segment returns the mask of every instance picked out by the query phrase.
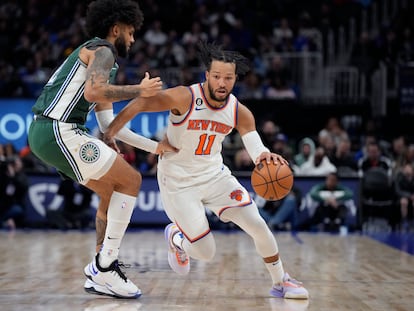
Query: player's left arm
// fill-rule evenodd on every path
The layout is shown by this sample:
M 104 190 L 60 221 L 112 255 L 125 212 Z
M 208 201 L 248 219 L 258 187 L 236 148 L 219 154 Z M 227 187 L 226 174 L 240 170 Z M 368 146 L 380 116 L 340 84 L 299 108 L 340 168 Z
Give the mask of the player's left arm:
M 276 163 L 288 164 L 288 161 L 278 154 L 272 152 L 266 147 L 264 145 L 256 129 L 255 119 L 251 111 L 243 104 L 239 103 L 238 112 L 238 118 L 237 122 L 236 129 L 239 133 L 242 139 L 244 145 L 251 158 L 256 165 L 260 163 L 264 158 L 269 163 L 272 161 Z
M 164 90 L 159 92 L 154 96 L 146 98 L 139 97 L 132 100 L 122 109 L 107 127 L 103 134 L 105 143 L 110 143 L 113 141 L 114 137 L 125 125 L 128 122 L 138 114 L 142 112 L 153 112 L 166 111 L 170 110 L 178 114 L 187 111 L 192 99 L 190 90 L 183 86 L 179 86 Z
M 168 151 L 177 151 L 168 142 L 168 140 L 163 140 L 159 142 L 153 140 L 138 134 L 134 132 L 125 126 L 121 128 L 115 136 L 115 138 L 136 148 L 152 153 L 157 154 L 161 154 Z M 113 107 L 111 103 L 103 104 L 95 106 L 95 113 L 100 132 L 104 134 L 106 130 L 114 118 Z M 120 152 L 119 148 L 115 145 L 110 145 L 115 151 Z M 112 141 L 107 143 L 113 143 Z

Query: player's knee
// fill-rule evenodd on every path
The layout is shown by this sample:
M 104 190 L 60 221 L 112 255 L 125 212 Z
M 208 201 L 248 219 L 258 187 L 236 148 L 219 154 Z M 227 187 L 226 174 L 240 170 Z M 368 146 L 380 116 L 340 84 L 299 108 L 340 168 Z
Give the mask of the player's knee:
M 123 176 L 121 181 L 119 185 L 115 187 L 115 191 L 118 191 L 122 193 L 125 193 L 133 195 L 138 195 L 139 189 L 141 188 L 142 180 L 142 176 L 138 171 L 134 170 L 132 171 L 127 173 Z
M 140 189 L 142 182 L 142 176 L 138 171 L 134 171 L 134 177 L 132 179 L 132 183 L 134 188 L 139 189 Z
M 260 217 L 257 218 L 253 218 L 246 227 L 246 232 L 250 235 L 254 237 L 255 236 L 261 236 L 267 234 L 268 229 L 269 230 L 267 225 L 264 219 Z
M 213 236 L 210 234 L 207 236 L 191 245 L 191 257 L 195 258 L 196 259 L 206 261 L 210 261 L 214 258 L 216 251 L 216 245 Z

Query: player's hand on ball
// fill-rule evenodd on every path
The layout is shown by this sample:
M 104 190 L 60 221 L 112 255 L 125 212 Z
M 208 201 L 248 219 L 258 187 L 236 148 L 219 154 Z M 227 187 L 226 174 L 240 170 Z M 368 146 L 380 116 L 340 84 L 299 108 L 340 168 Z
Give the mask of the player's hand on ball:
M 280 155 L 275 153 L 269 152 L 262 152 L 258 158 L 256 160 L 255 165 L 259 164 L 262 160 L 266 160 L 267 163 L 274 162 L 274 164 L 278 164 L 285 165 L 283 164 L 289 165 L 289 162 L 284 158 Z

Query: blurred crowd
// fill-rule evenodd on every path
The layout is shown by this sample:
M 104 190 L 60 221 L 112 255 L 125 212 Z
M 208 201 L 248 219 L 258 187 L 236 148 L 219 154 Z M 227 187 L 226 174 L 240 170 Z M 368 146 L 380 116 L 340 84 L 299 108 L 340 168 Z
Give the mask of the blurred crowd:
M 141 79 L 146 70 L 155 75 L 160 73 L 167 86 L 190 83 L 198 80 L 200 73 L 200 62 L 196 55 L 196 45 L 199 40 L 215 41 L 230 49 L 238 50 L 251 60 L 252 70 L 239 84 L 235 91 L 241 99 L 282 98 L 294 99 L 300 96 L 297 82 L 292 76 L 290 66 L 279 57 L 278 53 L 316 52 L 326 53 L 328 34 L 349 23 L 349 19 L 361 17 L 362 11 L 377 0 L 325 0 L 313 1 L 299 0 L 243 1 L 237 0 L 161 1 L 145 0 L 139 2 L 146 17 L 142 28 L 137 34 L 137 40 L 128 59 L 120 60 L 119 83 L 135 83 Z M 88 1 L 72 0 L 53 1 L 49 0 L 3 0 L 0 4 L 0 97 L 36 97 L 50 74 L 70 52 L 85 40 L 84 18 Z M 380 30 L 372 33 L 359 27 L 360 38 L 355 43 L 348 63 L 369 74 L 377 67 L 380 60 L 397 63 L 413 61 L 413 23 L 406 9 L 396 15 L 393 21 L 382 26 Z

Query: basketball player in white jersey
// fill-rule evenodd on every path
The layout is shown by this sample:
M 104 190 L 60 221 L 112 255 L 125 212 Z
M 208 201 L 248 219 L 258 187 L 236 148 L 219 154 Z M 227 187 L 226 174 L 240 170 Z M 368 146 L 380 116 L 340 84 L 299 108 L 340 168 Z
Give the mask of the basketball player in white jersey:
M 216 250 L 216 244 L 205 213 L 205 208 L 211 209 L 223 222 L 232 221 L 253 238 L 258 254 L 262 257 L 272 279 L 271 295 L 280 298 L 307 299 L 309 294 L 302 284 L 289 276 L 284 270 L 275 237 L 259 214 L 258 209 L 248 192 L 231 173 L 229 169 L 224 165 L 221 153 L 223 139 L 235 129 L 238 131 L 253 162 L 258 163 L 263 159 L 288 165 L 286 160 L 278 154 L 272 153 L 264 146 L 256 130 L 254 116 L 248 108 L 239 102 L 232 92 L 238 74 L 243 74 L 248 71 L 247 59 L 238 53 L 224 50 L 214 44 L 200 43 L 200 55 L 206 67 L 205 82 L 188 86 L 179 86 L 165 90 L 150 98 L 132 100 L 115 118 L 104 135 L 104 140 L 110 145 L 114 143 L 113 137 L 124 125 L 138 113 L 144 111 L 170 111 L 167 137 L 170 143 L 180 151 L 176 153 L 167 152 L 160 156 L 157 176 L 163 204 L 171 223 L 165 228 L 165 237 L 169 246 L 168 259 L 171 269 L 180 274 L 187 274 L 190 270 L 190 258 L 208 261 L 214 257 Z

